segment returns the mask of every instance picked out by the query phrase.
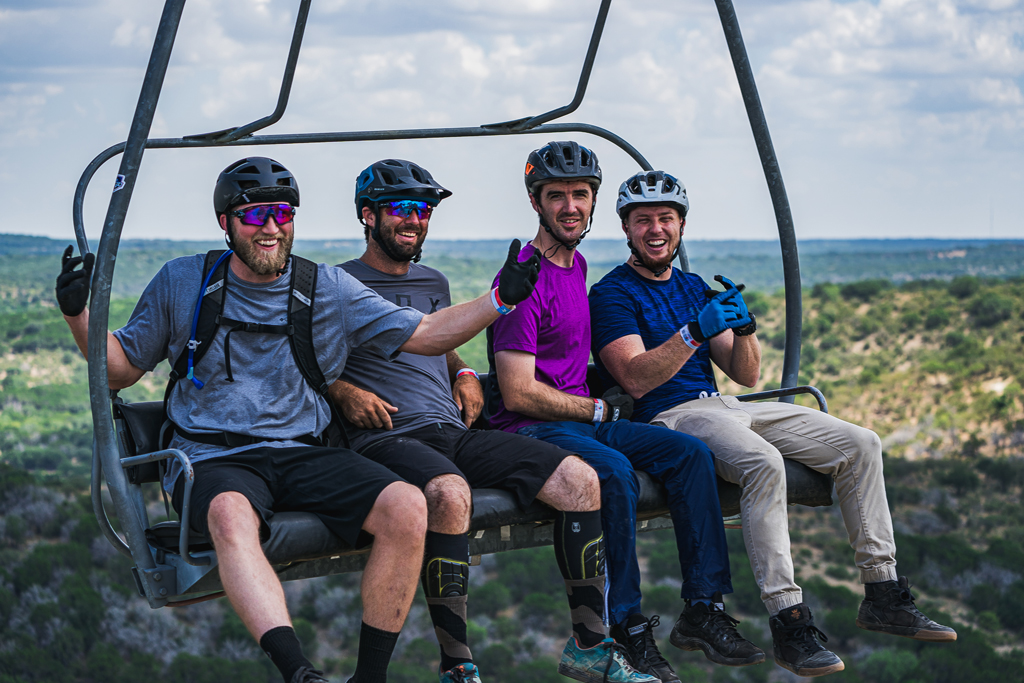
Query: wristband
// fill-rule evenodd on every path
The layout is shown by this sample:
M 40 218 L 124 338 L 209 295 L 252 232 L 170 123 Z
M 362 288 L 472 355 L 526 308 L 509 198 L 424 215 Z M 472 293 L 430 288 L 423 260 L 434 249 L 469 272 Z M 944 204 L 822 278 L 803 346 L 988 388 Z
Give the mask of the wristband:
M 472 368 L 467 367 L 461 369 L 457 371 L 456 378 L 457 379 L 462 376 L 466 374 L 470 374 L 474 376 L 479 381 L 479 374 Z
M 515 306 L 508 306 L 502 302 L 498 294 L 498 288 L 496 287 L 491 290 L 491 301 L 498 313 L 502 315 L 506 315 L 516 309 Z
M 689 324 L 682 326 L 679 332 L 685 344 L 690 348 L 695 350 L 700 346 L 701 342 L 696 340 L 693 336 L 689 328 Z
M 602 422 L 604 417 L 605 407 L 604 402 L 600 399 L 593 399 L 595 403 L 595 407 L 594 414 L 592 421 L 594 424 L 598 424 Z

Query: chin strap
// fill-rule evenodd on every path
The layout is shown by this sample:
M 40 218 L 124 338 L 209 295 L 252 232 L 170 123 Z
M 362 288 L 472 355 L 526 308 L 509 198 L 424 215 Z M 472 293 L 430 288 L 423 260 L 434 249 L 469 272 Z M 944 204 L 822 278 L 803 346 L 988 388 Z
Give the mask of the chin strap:
M 680 242 L 672 254 L 667 264 L 661 268 L 656 270 L 644 263 L 639 251 L 635 248 L 631 240 L 627 238 L 627 245 L 634 257 L 633 265 L 644 268 L 651 271 L 656 278 L 671 268 L 673 262 L 679 254 L 682 242 L 682 235 L 680 235 Z
M 551 258 L 559 249 L 563 247 L 570 251 L 575 250 L 590 231 L 593 223 L 593 213 L 591 213 L 590 219 L 586 229 L 581 234 L 577 239 L 571 242 L 566 242 L 559 239 L 544 219 L 543 215 L 539 214 L 539 218 L 540 224 L 556 243 L 553 247 L 543 254 L 544 258 Z

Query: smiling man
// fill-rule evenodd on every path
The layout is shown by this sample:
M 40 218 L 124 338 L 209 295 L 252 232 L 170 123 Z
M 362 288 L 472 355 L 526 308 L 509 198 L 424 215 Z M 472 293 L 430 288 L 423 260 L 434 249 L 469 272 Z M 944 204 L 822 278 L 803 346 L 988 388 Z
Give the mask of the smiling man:
M 744 538 L 761 597 L 769 613 L 776 663 L 800 676 L 823 676 L 843 669 L 843 662 L 815 639 L 821 635 L 794 579 L 788 529 L 786 482 L 783 458 L 791 458 L 834 477 L 840 506 L 866 594 L 856 622 L 861 628 L 928 641 L 955 641 L 954 629 L 935 623 L 917 610 L 906 577 L 896 577 L 893 530 L 884 487 L 880 441 L 874 432 L 811 409 L 780 402 L 746 402 L 718 394 L 711 362 L 742 386 L 754 386 L 759 379 L 761 355 L 754 316 L 748 313 L 739 288 L 726 278 L 715 276 L 727 289 L 716 293 L 698 276 L 671 268 L 679 249 L 690 204 L 684 187 L 675 177 L 660 171 L 638 173 L 620 185 L 616 206 L 632 255 L 591 289 L 590 304 L 594 318 L 592 350 L 605 381 L 620 384 L 636 400 L 634 418 L 697 436 L 714 450 L 718 475 L 742 486 L 741 505 Z
M 589 228 L 602 174 L 595 154 L 574 142 L 552 142 L 530 154 L 524 172 L 529 199 L 540 223 L 535 237 L 518 257 L 524 261 L 543 255 L 535 296 L 492 325 L 491 347 L 501 395 L 491 426 L 542 440 L 578 454 L 596 470 L 601 483 L 601 509 L 607 559 L 608 615 L 612 636 L 625 648 L 632 665 L 664 682 L 680 680 L 657 648 L 652 631 L 661 619 L 641 614 L 640 574 L 635 548 L 636 516 L 639 487 L 635 470 L 643 470 L 665 485 L 674 526 L 681 572 L 684 609 L 672 632 L 672 643 L 685 650 L 702 650 L 710 661 L 740 667 L 764 661 L 764 653 L 740 635 L 722 604 L 722 594 L 732 592 L 726 541 L 722 525 L 711 451 L 697 439 L 662 427 L 628 422 L 633 400 L 616 387 L 599 399 L 591 398 L 586 379 L 591 339 L 591 317 L 586 290 L 586 261 L 576 250 Z
M 567 589 L 574 637 L 586 646 L 611 647 L 604 642 L 602 541 L 599 482 L 594 471 L 571 452 L 520 435 L 470 428 L 484 403 L 478 374 L 467 366 L 455 351 L 436 356 L 402 353 L 391 363 L 356 349 L 341 378 L 329 391 L 349 423 L 346 427 L 352 447 L 424 490 L 429 510 L 422 584 L 441 650 L 440 683 L 481 683 L 481 674 L 473 661 L 467 637 L 469 527 L 472 509 L 471 487 L 507 489 L 523 508 L 537 499 L 555 508 L 554 552 Z M 427 313 L 451 306 L 448 281 L 441 272 L 417 263 L 435 207 L 450 194 L 422 166 L 405 160 L 385 159 L 368 166 L 356 179 L 355 210 L 363 222 L 367 247 L 362 256 L 339 266 L 385 298 Z M 539 264 L 539 257 L 526 263 Z
M 325 389 L 340 376 L 353 348 L 390 360 L 402 352 L 441 355 L 469 340 L 498 316 L 497 297 L 513 305 L 530 296 L 537 273 L 512 261 L 510 274 L 491 295 L 429 315 L 390 303 L 341 270 L 290 255 L 299 191 L 294 176 L 276 160 L 253 156 L 232 164 L 218 176 L 213 206 L 229 249 L 168 261 L 146 288 L 127 325 L 107 336 L 109 383 L 114 390 L 130 386 L 165 359 L 175 367 L 167 394 L 167 416 L 174 428 L 170 447 L 182 450 L 195 466 L 190 518 L 192 528 L 212 540 L 225 593 L 246 627 L 279 669 L 286 683 L 327 683 L 304 656 L 289 617 L 281 584 L 260 548 L 275 512 L 303 511 L 315 514 L 331 532 L 358 548 L 373 543 L 362 579 L 363 620 L 354 683 L 384 683 L 392 652 L 415 592 L 426 529 L 426 505 L 422 493 L 386 468 L 346 449 L 327 446 L 321 437 L 332 416 Z M 80 350 L 87 355 L 89 286 L 93 257 L 72 258 L 69 246 L 57 281 L 56 296 Z M 180 512 L 185 481 L 179 466 L 172 466 L 163 483 Z

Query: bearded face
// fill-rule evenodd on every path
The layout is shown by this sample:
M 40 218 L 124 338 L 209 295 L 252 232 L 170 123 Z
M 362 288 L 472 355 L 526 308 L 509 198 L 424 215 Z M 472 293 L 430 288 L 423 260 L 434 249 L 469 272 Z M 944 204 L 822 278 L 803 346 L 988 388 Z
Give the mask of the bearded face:
M 257 276 L 273 276 L 283 269 L 290 255 L 294 238 L 293 221 L 279 226 L 271 215 L 263 226 L 246 225 L 238 217 L 230 216 L 227 231 L 233 243 L 234 252 L 245 265 Z M 248 208 L 252 205 L 245 205 L 239 209 Z

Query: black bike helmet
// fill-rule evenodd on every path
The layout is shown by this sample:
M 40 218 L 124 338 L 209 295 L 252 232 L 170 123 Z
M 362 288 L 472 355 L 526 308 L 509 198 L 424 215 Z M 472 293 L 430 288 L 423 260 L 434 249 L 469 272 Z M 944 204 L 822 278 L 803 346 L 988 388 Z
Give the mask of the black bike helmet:
M 359 174 L 356 181 L 355 202 L 357 218 L 362 220 L 362 208 L 383 201 L 417 198 L 434 205 L 453 194 L 435 181 L 428 171 L 415 163 L 398 159 L 385 159 L 372 164 Z
M 293 175 L 277 161 L 264 157 L 248 157 L 235 162 L 222 171 L 218 178 L 214 193 L 214 208 L 218 216 L 228 212 L 232 207 L 244 204 L 258 202 L 285 202 L 297 207 L 300 199 L 297 183 Z
M 602 181 L 602 174 L 596 155 L 590 150 L 573 141 L 554 141 L 530 153 L 525 167 L 524 178 L 528 191 L 533 193 L 539 184 L 554 180 L 585 180 L 591 182 L 595 195 Z

